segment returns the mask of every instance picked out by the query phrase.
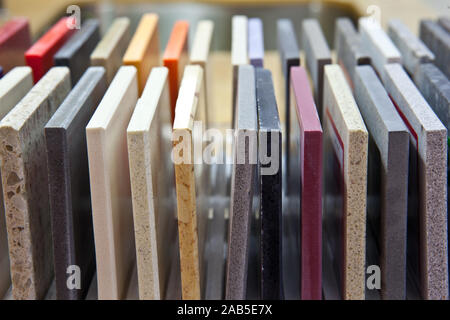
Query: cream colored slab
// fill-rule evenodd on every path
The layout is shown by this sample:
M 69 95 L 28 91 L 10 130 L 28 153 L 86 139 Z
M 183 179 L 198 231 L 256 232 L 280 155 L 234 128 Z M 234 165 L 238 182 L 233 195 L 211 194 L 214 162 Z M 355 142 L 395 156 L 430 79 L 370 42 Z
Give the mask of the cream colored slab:
M 130 20 L 126 17 L 115 18 L 113 23 L 103 38 L 99 43 L 91 55 L 91 65 L 96 66 L 101 66 L 105 67 L 108 84 L 112 81 L 117 71 L 122 64 L 122 59 L 131 39 L 130 26 Z
M 201 299 L 203 295 L 203 271 L 202 262 L 207 216 L 207 208 L 205 208 L 205 200 L 206 191 L 202 175 L 207 166 L 203 166 L 201 160 L 195 157 L 194 150 L 201 145 L 201 137 L 194 128 L 194 122 L 205 106 L 204 101 L 203 70 L 198 66 L 186 66 L 177 102 L 173 132 L 173 158 L 175 166 L 177 200 L 178 222 L 182 291 L 182 299 Z
M 120 68 L 97 109 L 86 128 L 93 216 L 97 266 L 98 294 L 99 299 L 125 299 L 135 259 L 135 249 L 132 206 L 126 134 L 127 127 L 138 99 L 138 85 L 136 68 L 132 66 L 125 66 Z
M 53 278 L 53 260 L 51 226 L 51 218 L 49 210 L 48 191 L 48 177 L 45 147 L 44 127 L 71 89 L 69 68 L 63 67 L 57 67 L 51 69 L 29 92 L 2 120 L 0 124 L 0 151 L 2 159 L 1 168 L 2 175 L 3 197 L 5 201 L 6 221 L 10 258 L 13 298 L 18 299 L 42 299 L 47 291 Z
M 247 48 L 248 42 L 248 17 L 241 15 L 235 15 L 232 19 L 232 28 L 231 59 L 232 68 L 233 72 L 232 107 L 232 122 L 234 127 L 235 110 L 237 81 L 238 77 L 238 69 L 239 65 L 248 64 L 248 52 Z
M 134 221 L 139 292 L 139 299 L 165 299 L 165 286 L 168 282 L 169 270 L 174 262 L 177 226 L 175 216 L 164 204 L 169 201 L 170 193 L 174 180 L 173 166 L 169 164 L 171 148 L 171 117 L 167 81 L 168 69 L 164 67 L 153 68 L 141 98 L 138 102 L 128 127 L 127 132 L 128 149 Z

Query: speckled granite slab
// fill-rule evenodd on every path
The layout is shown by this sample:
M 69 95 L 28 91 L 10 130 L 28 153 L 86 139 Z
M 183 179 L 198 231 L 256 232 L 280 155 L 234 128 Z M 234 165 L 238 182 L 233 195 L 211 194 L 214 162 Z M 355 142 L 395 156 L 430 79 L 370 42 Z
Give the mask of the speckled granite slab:
M 324 223 L 330 238 L 331 250 L 333 254 L 333 265 L 336 272 L 342 298 L 348 300 L 359 300 L 365 298 L 365 261 L 366 227 L 367 165 L 368 139 L 368 133 L 349 86 L 345 80 L 344 73 L 338 65 L 325 65 L 324 88 L 324 156 L 325 176 Z
M 447 78 L 450 78 L 450 33 L 447 33 L 441 26 L 434 22 L 430 20 L 422 20 L 420 24 L 419 35 L 420 33 L 420 38 L 430 50 L 434 53 L 435 57 L 435 65 L 445 74 Z
M 90 191 L 85 127 L 99 104 L 107 88 L 105 69 L 101 67 L 91 67 L 86 72 L 55 113 L 45 127 L 46 147 L 47 154 L 50 208 L 52 219 L 52 230 L 55 265 L 56 295 L 58 300 L 72 300 L 83 299 L 87 292 L 95 269 L 95 255 L 92 220 L 90 201 Z M 80 268 L 81 276 L 81 288 L 68 288 L 67 283 L 67 270 L 71 265 L 76 265 Z
M 263 67 L 264 55 L 264 40 L 263 27 L 262 20 L 258 18 L 250 18 L 248 21 L 248 54 L 250 63 L 255 67 Z
M 408 255 L 418 281 L 423 299 L 448 299 L 448 284 L 447 207 L 447 130 L 417 89 L 400 64 L 390 64 L 385 66 L 384 85 L 399 113 L 409 130 L 411 139 L 410 150 L 411 157 L 410 162 L 409 186 L 408 229 Z
M 70 71 L 64 67 L 55 67 L 50 70 L 29 92 L 2 120 L 0 124 L 0 136 L 1 146 L 0 151 L 2 159 L 1 168 L 2 175 L 3 197 L 5 202 L 6 220 L 10 258 L 13 295 L 14 299 L 43 299 L 53 278 L 53 258 L 52 249 L 51 218 L 49 210 L 48 189 L 48 175 L 45 149 L 44 126 L 51 117 L 70 91 Z
M 86 128 L 92 208 L 97 269 L 98 291 L 98 298 L 102 300 L 117 299 L 125 299 L 136 257 L 133 224 L 133 218 L 126 132 L 127 127 L 137 102 L 138 92 L 137 69 L 132 66 L 123 66 L 119 70 L 89 122 Z
M 232 172 L 230 213 L 230 222 L 228 238 L 228 249 L 226 283 L 226 299 L 235 300 L 242 300 L 246 299 L 248 257 L 249 247 L 250 225 L 252 210 L 253 194 L 255 173 L 257 163 L 258 131 L 255 86 L 255 75 L 254 66 L 239 66 L 239 72 L 237 96 L 237 113 L 234 150 L 234 160 Z
M 381 267 L 382 279 L 381 293 L 383 299 L 392 300 L 406 299 L 406 247 L 408 180 L 409 143 L 409 132 L 396 110 L 388 95 L 371 66 L 358 66 L 355 73 L 355 98 L 370 135 L 368 165 L 368 229 L 371 228 L 380 249 L 380 254 L 377 265 Z

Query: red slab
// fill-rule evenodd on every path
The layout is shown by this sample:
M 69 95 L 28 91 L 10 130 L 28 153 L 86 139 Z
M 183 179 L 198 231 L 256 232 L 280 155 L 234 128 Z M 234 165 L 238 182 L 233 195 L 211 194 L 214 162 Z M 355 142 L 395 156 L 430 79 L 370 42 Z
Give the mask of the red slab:
M 0 64 L 3 68 L 3 72 L 6 73 L 16 66 L 21 66 L 25 65 L 24 52 L 30 48 L 31 44 L 31 39 L 28 19 L 24 18 L 14 18 L 3 25 L 0 29 Z
M 299 147 L 300 151 L 299 155 L 292 154 L 291 156 L 300 156 L 301 196 L 300 202 L 301 206 L 301 220 L 301 295 L 302 299 L 307 299 L 320 300 L 322 297 L 322 133 L 322 129 L 307 75 L 304 67 L 291 67 L 291 102 L 296 111 L 299 124 L 300 145 Z
M 63 45 L 77 30 L 68 28 L 68 23 L 74 26 L 73 17 L 66 17 L 61 19 L 46 33 L 25 53 L 26 64 L 31 67 L 33 71 L 33 76 L 35 83 L 39 81 L 42 76 L 52 67 L 54 63 L 53 56 Z

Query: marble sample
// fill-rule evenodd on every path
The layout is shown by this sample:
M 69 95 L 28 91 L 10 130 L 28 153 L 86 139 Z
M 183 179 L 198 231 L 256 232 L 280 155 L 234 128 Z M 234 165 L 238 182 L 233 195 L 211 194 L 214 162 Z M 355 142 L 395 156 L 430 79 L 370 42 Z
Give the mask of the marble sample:
M 420 39 L 412 33 L 404 23 L 397 19 L 393 19 L 389 21 L 388 28 L 388 35 L 401 53 L 404 68 L 407 70 L 409 74 L 414 75 L 419 65 L 423 63 L 433 62 L 435 58 L 434 54 L 430 51 Z
M 377 237 L 376 241 L 380 252 L 379 263 L 382 279 L 381 294 L 383 299 L 390 300 L 404 300 L 406 296 L 406 246 L 408 186 L 409 138 L 409 132 L 395 108 L 382 84 L 373 70 L 370 66 L 358 66 L 355 71 L 355 86 L 354 95 L 370 135 L 368 165 L 368 198 L 372 201 L 367 214 L 368 226 Z
M 122 60 L 131 38 L 130 27 L 130 19 L 126 17 L 120 17 L 115 19 L 105 35 L 97 45 L 90 57 L 92 67 L 93 66 L 102 66 L 105 68 L 106 72 L 107 83 L 110 84 L 118 70 L 122 64 Z
M 317 104 L 319 115 L 322 119 L 321 109 L 322 111 L 323 89 L 323 80 L 324 66 L 332 63 L 331 53 L 319 23 L 317 19 L 306 19 L 302 21 L 302 29 L 301 33 L 302 43 L 302 47 L 305 53 L 305 59 L 307 68 L 311 76 L 313 82 L 315 99 Z
M 390 95 L 395 107 L 410 131 L 410 156 L 408 226 L 408 255 L 424 299 L 448 299 L 449 293 L 448 281 L 447 232 L 447 131 L 400 64 L 390 64 L 385 66 L 385 76 L 383 80 L 386 90 Z
M 32 72 L 30 67 L 16 67 L 9 72 L 0 82 L 0 120 L 13 109 L 20 100 L 26 95 L 33 85 Z M 8 245 L 7 232 L 5 218 L 4 206 L 2 204 L 0 207 L 0 296 L 3 297 L 9 288 L 11 283 Z M 4 204 L 2 187 L 0 183 L 0 203 Z
M 208 213 L 205 202 L 206 198 L 205 181 L 201 178 L 208 166 L 203 164 L 203 159 L 197 157 L 193 150 L 202 146 L 202 134 L 195 130 L 194 123 L 202 109 L 205 108 L 204 100 L 203 71 L 201 67 L 196 65 L 188 65 L 185 69 L 178 97 L 172 136 L 173 148 L 172 152 L 173 156 L 172 160 L 175 166 L 178 224 L 180 260 L 182 293 L 182 299 L 189 300 L 195 300 L 202 299 L 204 295 L 204 278 L 203 255 L 205 243 L 206 225 Z
M 68 25 L 72 23 L 74 18 L 69 17 L 61 18 L 49 31 L 48 31 L 30 48 L 25 53 L 25 58 L 27 65 L 31 67 L 33 71 L 33 77 L 35 83 L 39 81 L 54 64 L 54 55 L 77 30 L 69 28 Z
M 446 16 L 442 16 L 438 18 L 438 24 L 448 33 L 450 33 L 450 17 Z
M 137 69 L 132 66 L 124 66 L 120 68 L 88 124 L 86 128 L 92 208 L 97 269 L 98 291 L 98 298 L 102 300 L 119 299 L 125 299 L 135 260 L 135 243 L 133 225 L 133 217 L 126 134 L 126 130 L 138 99 L 138 92 Z
M 362 300 L 365 296 L 365 263 L 366 231 L 366 214 L 368 133 L 349 86 L 346 81 L 342 69 L 337 65 L 325 65 L 323 121 L 324 125 L 324 172 L 325 176 L 324 187 L 324 222 L 326 231 L 329 235 L 333 254 L 333 263 L 343 299 L 348 300 Z
M 264 40 L 263 25 L 261 19 L 257 18 L 249 18 L 248 21 L 248 57 L 251 65 L 255 67 L 263 67 L 264 55 Z
M 300 206 L 298 213 L 300 217 L 301 253 L 301 300 L 321 300 L 322 296 L 322 159 L 322 138 L 323 133 L 318 114 L 314 101 L 307 74 L 303 67 L 292 67 L 291 72 L 291 110 L 292 114 L 291 137 L 291 157 L 296 158 L 291 160 L 291 165 L 296 167 L 289 172 L 296 177 L 294 185 L 296 196 L 300 198 Z
M 58 300 L 77 300 L 85 298 L 95 270 L 95 257 L 94 240 L 90 200 L 90 191 L 85 127 L 99 104 L 107 88 L 105 68 L 101 67 L 89 67 L 85 73 L 46 125 L 45 130 L 48 172 L 50 208 L 52 224 L 53 249 L 55 265 L 56 296 Z M 72 265 L 77 265 L 81 272 L 81 289 L 67 287 L 67 269 Z
M 360 37 L 353 24 L 349 18 L 337 18 L 335 25 L 335 32 L 334 41 L 337 59 L 337 63 L 341 66 L 342 70 L 353 91 L 354 88 L 355 70 L 356 66 L 370 64 L 370 57 L 365 47 L 361 45 Z
M 402 63 L 402 55 L 382 28 L 372 17 L 364 17 L 359 19 L 358 26 L 361 39 L 361 45 L 364 46 L 371 59 L 371 63 L 380 78 L 383 78 L 384 66 L 385 64 L 394 63 Z
M 127 129 L 128 150 L 133 208 L 134 225 L 139 292 L 139 299 L 144 300 L 158 300 L 165 299 L 170 267 L 174 263 L 176 235 L 176 220 L 173 212 L 169 211 L 165 205 L 169 198 L 174 178 L 173 166 L 167 166 L 167 162 L 160 158 L 165 155 L 170 156 L 171 146 L 170 136 L 172 123 L 171 119 L 169 94 L 167 82 L 168 76 L 168 69 L 164 67 L 157 67 L 152 69 L 143 93 L 137 104 Z
M 8 234 L 12 288 L 14 299 L 43 299 L 53 279 L 53 257 L 52 250 L 51 217 L 48 209 L 49 204 L 48 174 L 45 151 L 44 126 L 70 91 L 70 71 L 64 67 L 55 67 L 50 70 L 6 116 L 0 121 L 1 163 L 3 198 L 5 202 L 6 222 Z
M 123 58 L 123 64 L 126 65 L 135 66 L 137 70 L 138 74 L 139 96 L 143 92 L 146 82 L 152 68 L 160 65 L 159 33 L 158 23 L 159 19 L 159 15 L 151 13 L 143 15 Z
M 278 111 L 271 74 L 269 70 L 261 68 L 255 68 L 256 86 L 256 95 L 258 115 L 259 145 L 259 163 L 260 205 L 261 227 L 260 249 L 261 253 L 261 299 L 283 299 L 282 278 L 282 234 L 281 230 L 282 212 L 282 149 L 282 134 Z
M 205 93 L 205 102 L 206 120 L 207 124 L 211 122 L 215 118 L 213 114 L 214 110 L 211 106 L 212 96 L 212 89 L 208 83 L 212 83 L 213 79 L 213 75 L 210 60 L 210 49 L 214 28 L 214 23 L 210 20 L 202 20 L 198 22 L 190 54 L 189 64 L 194 65 L 200 65 L 203 69 Z
M 5 74 L 15 67 L 25 65 L 24 55 L 26 50 L 28 50 L 31 45 L 31 37 L 28 19 L 24 18 L 13 18 L 2 26 L 0 29 L 0 64 Z
M 248 260 L 250 231 L 254 184 L 257 165 L 258 131 L 255 84 L 255 71 L 253 66 L 241 65 L 239 71 L 236 106 L 236 122 L 234 150 L 234 160 L 232 172 L 229 233 L 228 238 L 228 248 L 225 298 L 231 300 L 246 300 Z
M 175 117 L 175 108 L 180 84 L 183 74 L 185 66 L 188 62 L 188 40 L 189 22 L 182 20 L 175 23 L 163 56 L 163 65 L 169 69 L 169 76 L 168 80 L 169 84 L 170 102 L 172 119 L 172 123 Z
M 97 19 L 88 19 L 83 24 L 80 30 L 63 45 L 54 56 L 54 62 L 55 66 L 68 66 L 71 72 L 71 79 L 72 85 L 75 85 L 90 65 L 90 56 L 100 39 L 99 22 Z
M 422 20 L 420 24 L 419 35 L 420 33 L 420 38 L 430 50 L 434 53 L 435 57 L 435 65 L 445 74 L 447 78 L 450 78 L 450 33 L 447 33 L 441 26 L 434 22 L 430 20 Z

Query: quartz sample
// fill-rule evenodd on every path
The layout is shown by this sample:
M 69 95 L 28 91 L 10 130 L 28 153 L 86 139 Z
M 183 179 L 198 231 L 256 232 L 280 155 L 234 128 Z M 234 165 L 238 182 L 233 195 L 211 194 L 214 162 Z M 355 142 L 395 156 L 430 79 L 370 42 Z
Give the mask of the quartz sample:
M 255 67 L 263 67 L 264 55 L 264 42 L 263 25 L 261 19 L 257 18 L 250 18 L 248 21 L 248 55 L 251 66 L 252 65 Z
M 232 172 L 230 214 L 230 219 L 228 241 L 228 248 L 225 298 L 232 300 L 246 300 L 249 243 L 254 184 L 257 165 L 258 131 L 255 84 L 255 72 L 253 66 L 244 65 L 239 67 L 239 71 L 236 106 L 237 116 L 236 122 L 234 150 L 234 160 Z
M 6 73 L 15 67 L 25 65 L 24 55 L 26 50 L 28 50 L 31 45 L 31 37 L 28 18 L 13 18 L 2 26 L 0 29 L 0 64 L 3 68 L 3 72 Z
M 332 261 L 337 277 L 342 297 L 347 300 L 360 300 L 365 298 L 365 258 L 366 236 L 366 209 L 368 133 L 362 118 L 342 70 L 338 65 L 325 65 L 324 88 L 323 120 L 324 126 L 324 172 L 325 176 L 324 187 L 324 220 L 325 228 L 330 238 L 331 249 L 333 253 Z
M 382 84 L 370 66 L 358 66 L 355 71 L 355 88 L 354 95 L 370 135 L 368 165 L 368 198 L 374 200 L 368 207 L 368 224 L 367 228 L 373 230 L 380 253 L 378 265 L 380 266 L 382 278 L 381 294 L 383 299 L 390 300 L 406 299 L 406 246 L 408 183 L 409 142 L 409 132 L 395 108 Z
M 91 208 L 86 136 L 85 128 L 107 89 L 106 74 L 104 67 L 90 67 L 85 73 L 46 125 L 45 131 L 48 171 L 50 210 L 52 219 L 52 226 L 53 248 L 55 263 L 56 297 L 60 300 L 76 300 L 85 298 L 95 270 L 95 252 Z M 81 269 L 80 288 L 67 287 L 68 269 L 71 265 L 76 265 Z
M 447 78 L 450 78 L 450 33 L 447 33 L 441 26 L 434 22 L 429 20 L 422 20 L 420 24 L 419 35 L 420 33 L 420 38 L 430 50 L 434 53 L 435 57 L 435 65 L 445 74 Z
M 119 299 L 125 299 L 135 262 L 135 245 L 128 157 L 127 147 L 126 130 L 138 99 L 138 92 L 137 69 L 132 66 L 122 66 L 114 78 L 86 128 L 92 208 L 97 269 L 98 291 L 98 298 L 102 300 Z
M 3 195 L 5 203 L 6 221 L 10 258 L 12 289 L 14 299 L 43 299 L 53 279 L 53 264 L 51 222 L 49 203 L 48 174 L 45 149 L 44 126 L 60 105 L 71 89 L 70 78 L 70 71 L 65 67 L 55 67 L 50 70 L 6 116 L 0 122 L 0 146 Z
M 126 17 L 120 17 L 115 19 L 105 35 L 97 45 L 90 57 L 92 67 L 93 66 L 103 66 L 106 71 L 107 83 L 110 84 L 119 68 L 122 64 L 122 60 L 131 38 L 130 27 L 130 20 Z
M 447 131 L 400 64 L 390 64 L 385 66 L 385 76 L 383 80 L 385 87 L 395 106 L 410 132 L 410 147 L 409 190 L 408 225 L 408 254 L 413 271 L 424 299 L 448 299 L 448 289 L 447 212 Z

